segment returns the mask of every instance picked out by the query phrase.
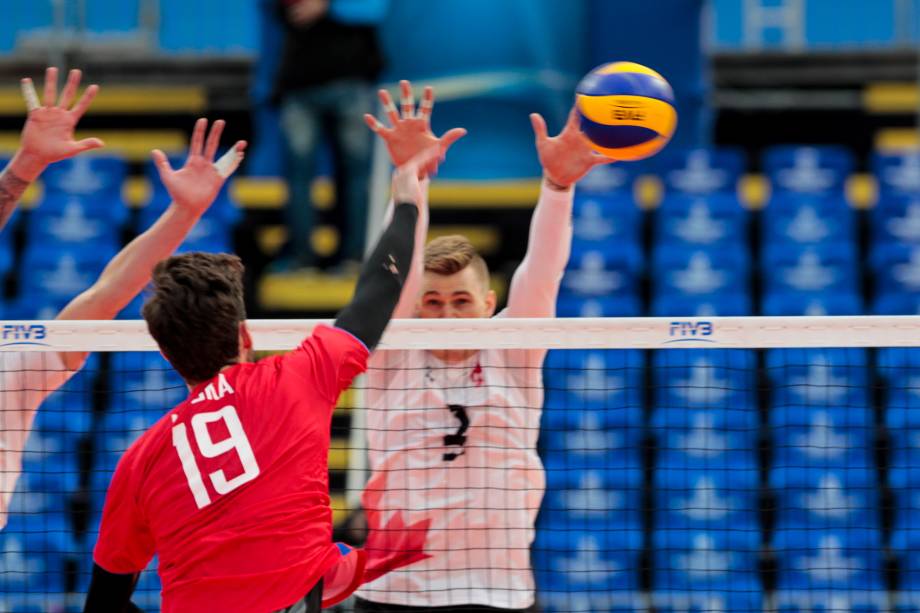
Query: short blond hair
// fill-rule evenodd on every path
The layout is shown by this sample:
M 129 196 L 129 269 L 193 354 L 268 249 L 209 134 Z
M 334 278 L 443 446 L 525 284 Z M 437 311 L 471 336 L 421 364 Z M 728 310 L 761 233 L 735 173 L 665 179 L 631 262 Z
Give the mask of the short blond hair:
M 487 264 L 467 238 L 461 235 L 449 235 L 434 239 L 425 247 L 424 262 L 424 271 L 446 276 L 452 275 L 472 266 L 485 285 L 489 286 L 489 272 Z

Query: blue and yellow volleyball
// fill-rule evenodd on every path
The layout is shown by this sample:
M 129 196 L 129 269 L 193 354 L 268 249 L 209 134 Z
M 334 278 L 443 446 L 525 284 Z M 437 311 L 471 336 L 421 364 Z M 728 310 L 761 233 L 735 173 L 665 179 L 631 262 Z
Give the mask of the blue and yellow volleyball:
M 595 151 L 616 160 L 633 161 L 650 157 L 662 149 L 670 140 L 676 128 L 677 120 L 673 91 L 669 83 L 657 72 L 640 64 L 629 62 L 613 62 L 597 67 L 585 76 L 576 88 L 576 108 L 580 116 L 581 129 Z

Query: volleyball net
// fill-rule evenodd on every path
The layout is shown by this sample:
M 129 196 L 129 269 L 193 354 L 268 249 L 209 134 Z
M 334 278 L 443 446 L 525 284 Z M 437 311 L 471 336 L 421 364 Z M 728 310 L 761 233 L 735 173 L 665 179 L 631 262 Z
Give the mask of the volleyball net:
M 333 416 L 330 481 L 337 539 L 370 548 L 403 546 L 425 553 L 412 563 L 365 586 L 359 595 L 372 601 L 433 606 L 465 602 L 523 608 L 531 596 L 530 565 L 539 608 L 546 612 L 693 611 L 920 611 L 920 317 L 798 317 L 790 318 L 478 320 L 395 321 L 370 369 L 342 398 Z M 102 505 L 116 461 L 133 440 L 187 396 L 187 387 L 157 352 L 142 322 L 29 322 L 0 322 L 0 372 L 23 387 L 0 390 L 0 429 L 8 447 L 22 393 L 53 382 L 51 352 L 93 350 L 85 367 L 45 400 L 34 419 L 0 543 L 0 611 L 79 611 L 89 580 Z M 269 352 L 294 348 L 316 321 L 250 321 L 256 348 Z M 154 562 L 139 580 L 134 601 L 146 611 L 158 611 L 160 586 Z M 396 543 L 379 538 L 395 515 L 408 527 L 427 525 L 422 538 Z M 443 355 L 443 350 L 478 352 Z

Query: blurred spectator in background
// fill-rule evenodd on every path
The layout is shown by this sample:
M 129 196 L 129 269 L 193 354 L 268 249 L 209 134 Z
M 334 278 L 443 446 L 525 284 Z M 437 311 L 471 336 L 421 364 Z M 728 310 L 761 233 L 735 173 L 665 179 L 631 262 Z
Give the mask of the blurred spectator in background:
M 289 198 L 286 210 L 288 241 L 273 269 L 276 273 L 316 267 L 317 258 L 310 241 L 315 215 L 310 188 L 316 173 L 317 154 L 325 136 L 333 153 L 336 193 L 336 223 L 339 236 L 338 250 L 332 261 L 347 272 L 352 263 L 357 267 L 363 255 L 372 142 L 362 116 L 374 110 L 374 86 L 383 66 L 383 58 L 375 29 L 386 13 L 389 0 L 272 0 L 276 13 L 284 23 L 284 41 L 275 81 L 274 97 L 280 104 L 280 121 L 286 147 L 285 174 L 289 187 Z

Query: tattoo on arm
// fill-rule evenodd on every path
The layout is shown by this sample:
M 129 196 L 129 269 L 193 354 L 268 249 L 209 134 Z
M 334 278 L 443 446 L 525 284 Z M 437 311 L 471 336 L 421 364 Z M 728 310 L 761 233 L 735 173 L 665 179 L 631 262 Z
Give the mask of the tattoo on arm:
M 0 174 L 0 230 L 4 227 L 15 209 L 16 205 L 29 185 L 29 182 L 23 180 L 18 177 L 8 168 Z

